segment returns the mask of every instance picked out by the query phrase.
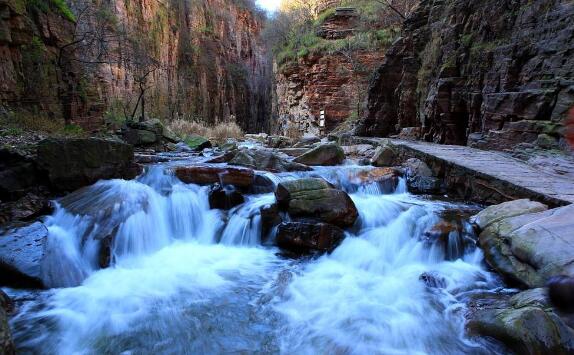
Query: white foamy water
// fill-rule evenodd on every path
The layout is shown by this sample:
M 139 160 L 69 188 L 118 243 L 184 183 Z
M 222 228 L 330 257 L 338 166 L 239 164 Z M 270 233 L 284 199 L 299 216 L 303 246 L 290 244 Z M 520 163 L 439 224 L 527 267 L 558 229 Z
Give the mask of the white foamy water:
M 54 215 L 46 221 L 50 234 L 49 254 L 44 261 L 46 283 L 62 288 L 31 294 L 8 290 L 17 299 L 22 299 L 19 313 L 11 321 L 18 347 L 22 352 L 53 354 L 154 353 L 185 354 L 253 353 L 316 354 L 422 354 L 491 353 L 497 349 L 482 341 L 467 339 L 464 334 L 464 303 L 461 296 L 468 291 L 493 288 L 497 284 L 481 265 L 482 255 L 475 248 L 454 247 L 462 240 L 454 236 L 446 248 L 425 242 L 423 233 L 440 220 L 439 213 L 451 205 L 423 200 L 409 195 L 402 179 L 395 193 L 385 195 L 374 185 L 365 188 L 348 179 L 351 174 L 326 169 L 308 173 L 274 177 L 273 182 L 308 175 L 320 175 L 350 191 L 360 214 L 359 220 L 343 243 L 330 255 L 295 260 L 283 257 L 276 248 L 262 246 L 260 207 L 274 202 L 273 194 L 248 196 L 245 203 L 227 212 L 209 209 L 207 188 L 183 183 L 156 167 L 136 181 L 105 181 L 63 199 Z M 111 235 L 112 267 L 100 269 L 100 240 Z M 424 273 L 435 275 L 445 288 L 429 288 L 419 278 Z

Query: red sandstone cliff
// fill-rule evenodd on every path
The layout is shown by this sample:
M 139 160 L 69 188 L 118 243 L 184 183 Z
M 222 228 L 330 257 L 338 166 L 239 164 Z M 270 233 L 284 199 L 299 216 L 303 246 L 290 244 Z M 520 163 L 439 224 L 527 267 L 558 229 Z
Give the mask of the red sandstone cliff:
M 76 17 L 75 23 L 53 8 L 43 9 L 26 6 L 27 2 L 16 0 L 0 0 L 0 34 L 0 98 L 4 107 L 11 110 L 21 108 L 48 113 L 56 119 L 63 117 L 87 127 L 98 127 L 104 118 L 130 115 L 139 95 L 139 87 L 135 79 L 146 62 L 144 58 L 158 66 L 146 79 L 146 112 L 151 116 L 167 119 L 181 117 L 212 123 L 234 119 L 247 131 L 267 130 L 269 126 L 271 67 L 259 35 L 265 19 L 250 7 L 250 2 L 224 0 L 180 1 L 141 0 L 137 1 L 112 0 L 103 2 L 83 0 L 71 2 L 70 7 Z M 133 41 L 141 41 L 136 48 Z

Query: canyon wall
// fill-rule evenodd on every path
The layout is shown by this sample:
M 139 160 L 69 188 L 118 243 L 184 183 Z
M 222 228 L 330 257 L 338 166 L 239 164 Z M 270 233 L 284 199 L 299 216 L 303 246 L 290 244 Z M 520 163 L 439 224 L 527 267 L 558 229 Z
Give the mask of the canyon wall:
M 371 74 L 383 59 L 385 43 L 376 38 L 377 30 L 381 30 L 380 24 L 367 24 L 361 13 L 361 8 L 338 8 L 340 1 L 319 2 L 318 18 L 312 33 L 298 35 L 311 43 L 308 47 L 298 48 L 297 58 L 275 66 L 275 100 L 274 115 L 277 121 L 274 130 L 280 134 L 290 136 L 309 134 L 329 133 L 338 127 L 343 127 L 357 120 L 364 112 L 367 90 Z M 325 126 L 320 128 L 320 114 L 323 110 L 325 114 Z
M 401 36 L 386 53 L 386 58 L 376 72 L 368 92 L 368 110 L 356 131 L 358 135 L 387 136 L 409 131 L 420 134 L 419 139 L 441 143 L 469 145 L 489 149 L 501 150 L 531 146 L 550 148 L 564 147 L 563 124 L 568 109 L 574 105 L 574 2 L 570 0 L 440 0 L 424 0 L 413 15 L 404 23 Z
M 143 90 L 146 116 L 166 119 L 182 118 L 209 123 L 235 121 L 247 131 L 264 131 L 269 129 L 270 97 L 272 68 L 260 36 L 265 17 L 252 8 L 252 1 L 212 0 L 98 0 L 80 0 L 68 2 L 70 14 L 55 1 L 0 0 L 0 98 L 4 109 L 13 110 L 21 108 L 91 128 L 99 128 L 105 119 L 118 120 L 134 115 L 134 108 L 142 103 L 140 95 Z

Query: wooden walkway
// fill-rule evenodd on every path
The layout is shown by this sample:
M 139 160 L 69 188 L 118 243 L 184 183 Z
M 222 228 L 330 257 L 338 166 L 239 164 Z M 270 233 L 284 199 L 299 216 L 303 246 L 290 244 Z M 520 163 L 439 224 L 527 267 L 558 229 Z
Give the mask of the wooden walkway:
M 537 168 L 502 152 L 490 151 L 485 151 L 464 146 L 443 145 L 421 142 L 391 139 L 390 141 L 402 150 L 415 156 L 425 158 L 424 160 L 438 161 L 445 165 L 464 171 L 468 171 L 484 179 L 491 179 L 500 186 L 506 187 L 511 191 L 510 195 L 522 198 L 527 197 L 555 205 L 566 205 L 574 203 L 574 180 L 571 176 L 552 173 L 546 170 Z

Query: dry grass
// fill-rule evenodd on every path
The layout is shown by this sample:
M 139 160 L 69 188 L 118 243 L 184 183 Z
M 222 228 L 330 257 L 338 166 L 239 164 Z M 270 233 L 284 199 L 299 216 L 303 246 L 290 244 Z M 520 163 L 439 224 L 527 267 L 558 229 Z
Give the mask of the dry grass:
M 187 121 L 182 119 L 178 119 L 168 123 L 168 126 L 173 132 L 182 137 L 194 135 L 198 135 L 209 139 L 216 142 L 224 142 L 230 138 L 239 139 L 243 138 L 244 133 L 240 127 L 234 122 L 221 123 L 214 126 L 206 126 L 205 124 L 192 121 Z

